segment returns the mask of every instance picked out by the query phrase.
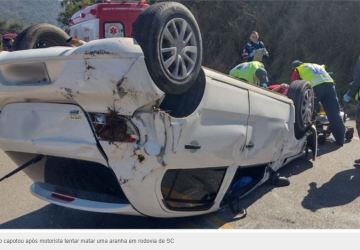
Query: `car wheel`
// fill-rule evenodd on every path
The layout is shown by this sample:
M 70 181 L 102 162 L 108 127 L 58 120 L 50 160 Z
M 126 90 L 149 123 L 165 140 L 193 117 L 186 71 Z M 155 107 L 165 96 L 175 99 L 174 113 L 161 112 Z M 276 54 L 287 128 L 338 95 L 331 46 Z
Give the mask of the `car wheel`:
M 161 2 L 152 5 L 139 16 L 133 25 L 133 36 L 142 48 L 149 73 L 157 86 L 167 94 L 180 94 L 185 92 L 196 83 L 201 68 L 202 60 L 202 40 L 199 27 L 193 15 L 184 5 L 174 2 Z
M 312 88 L 310 84 L 306 81 L 299 80 L 291 83 L 289 89 L 287 96 L 292 99 L 295 107 L 295 135 L 298 140 L 303 137 L 308 129 L 313 123 L 314 105 L 314 93 Z
M 56 46 L 69 46 L 69 41 L 71 38 L 66 32 L 59 28 L 53 25 L 47 24 L 36 24 L 29 27 L 20 33 L 16 38 L 14 42 L 13 48 L 16 52 L 16 50 L 24 50 L 31 49 L 44 48 Z

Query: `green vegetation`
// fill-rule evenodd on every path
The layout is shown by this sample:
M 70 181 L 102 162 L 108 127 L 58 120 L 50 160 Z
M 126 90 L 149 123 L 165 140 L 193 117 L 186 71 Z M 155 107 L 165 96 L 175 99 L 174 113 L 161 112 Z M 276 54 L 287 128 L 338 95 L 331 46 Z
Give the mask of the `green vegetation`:
M 8 1 L 2 0 L 0 6 L 0 14 L 1 20 L 5 20 L 9 22 L 14 22 L 21 23 L 25 27 L 37 23 L 44 23 L 57 24 L 56 18 L 61 8 L 60 4 L 58 0 L 12 0 Z
M 3 34 L 7 32 L 13 32 L 17 33 L 21 31 L 23 29 L 23 25 L 21 23 L 13 22 L 8 22 L 1 20 L 0 21 L 0 34 Z
M 96 2 L 96 0 L 61 0 L 61 2 L 60 3 L 63 8 L 63 11 L 60 12 L 57 19 L 59 23 L 63 26 L 67 26 L 69 21 L 69 20 L 74 13 L 84 6 L 90 5 Z
M 21 31 L 23 28 L 22 24 L 14 22 L 10 22 L 2 21 L 0 19 L 0 51 L 2 48 L 2 35 L 5 33 L 9 32 L 13 33 L 13 32 L 17 33 Z
M 267 68 L 273 80 L 279 82 L 289 82 L 290 64 L 292 60 L 299 59 L 305 62 L 312 62 L 326 65 L 336 81 L 339 94 L 343 94 L 352 78 L 352 71 L 356 60 L 360 53 L 360 35 L 357 31 L 360 27 L 360 16 L 357 12 L 360 8 L 360 1 L 265 1 L 226 1 L 217 0 L 213 1 L 182 1 L 192 10 L 198 21 L 203 35 L 204 47 L 204 64 L 220 71 L 227 72 L 240 61 L 241 50 L 246 42 L 251 31 L 258 30 L 263 41 L 269 50 L 271 58 Z

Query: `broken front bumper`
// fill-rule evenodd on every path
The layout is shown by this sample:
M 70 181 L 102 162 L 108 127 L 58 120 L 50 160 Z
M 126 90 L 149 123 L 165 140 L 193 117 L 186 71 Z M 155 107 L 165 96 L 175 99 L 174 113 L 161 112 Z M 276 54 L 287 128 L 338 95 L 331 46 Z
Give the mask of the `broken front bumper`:
M 4 107 L 0 116 L 0 146 L 19 166 L 36 155 L 46 155 L 42 160 L 24 170 L 35 183 L 31 187 L 32 194 L 51 203 L 71 208 L 95 212 L 116 213 L 134 215 L 140 215 L 133 207 L 127 199 L 121 188 L 118 180 L 108 165 L 106 156 L 101 150 L 87 116 L 79 106 L 67 104 L 35 103 L 14 103 Z

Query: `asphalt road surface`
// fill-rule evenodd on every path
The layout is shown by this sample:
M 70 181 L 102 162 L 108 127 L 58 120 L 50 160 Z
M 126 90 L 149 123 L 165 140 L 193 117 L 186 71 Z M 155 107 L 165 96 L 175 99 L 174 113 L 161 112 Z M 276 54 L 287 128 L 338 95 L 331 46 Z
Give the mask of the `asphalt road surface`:
M 233 220 L 233 214 L 226 209 L 213 214 L 191 218 L 165 219 L 159 219 L 84 212 L 48 204 L 32 196 L 28 190 L 31 182 L 25 174 L 21 172 L 0 184 L 0 229 L 71 229 L 80 228 L 85 229 L 120 228 L 192 228 L 222 229 L 243 228 L 249 229 L 257 228 L 360 228 L 360 175 L 360 169 L 353 168 L 353 161 L 360 157 L 360 142 L 356 134 L 354 140 L 338 150 L 330 142 L 320 147 L 319 156 L 315 163 L 304 159 L 298 159 L 282 169 L 281 173 L 289 178 L 291 182 L 289 187 L 276 188 L 267 183 L 242 200 L 242 205 L 247 208 L 247 217 L 237 220 Z M 0 177 L 13 169 L 15 165 L 0 151 Z M 349 122 L 351 126 L 355 126 L 353 122 Z

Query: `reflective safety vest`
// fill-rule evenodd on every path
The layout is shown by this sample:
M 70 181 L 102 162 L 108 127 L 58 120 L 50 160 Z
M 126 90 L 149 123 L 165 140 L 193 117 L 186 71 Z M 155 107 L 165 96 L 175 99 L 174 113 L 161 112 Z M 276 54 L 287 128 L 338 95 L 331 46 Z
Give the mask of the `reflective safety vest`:
M 325 69 L 325 65 L 321 65 L 309 63 L 304 63 L 302 64 L 296 68 L 299 74 L 301 79 L 310 82 L 313 88 L 314 87 L 323 83 L 328 83 L 326 82 L 334 83 L 334 81 L 327 71 Z
M 256 61 L 252 61 L 250 62 L 245 62 L 238 65 L 231 70 L 229 74 L 230 74 L 230 76 L 243 80 L 250 84 L 255 85 L 256 85 L 256 79 L 255 74 L 256 70 L 260 68 L 264 68 L 264 67 L 263 63 Z
M 360 99 L 360 89 L 356 92 L 355 99 L 357 101 L 359 101 Z

